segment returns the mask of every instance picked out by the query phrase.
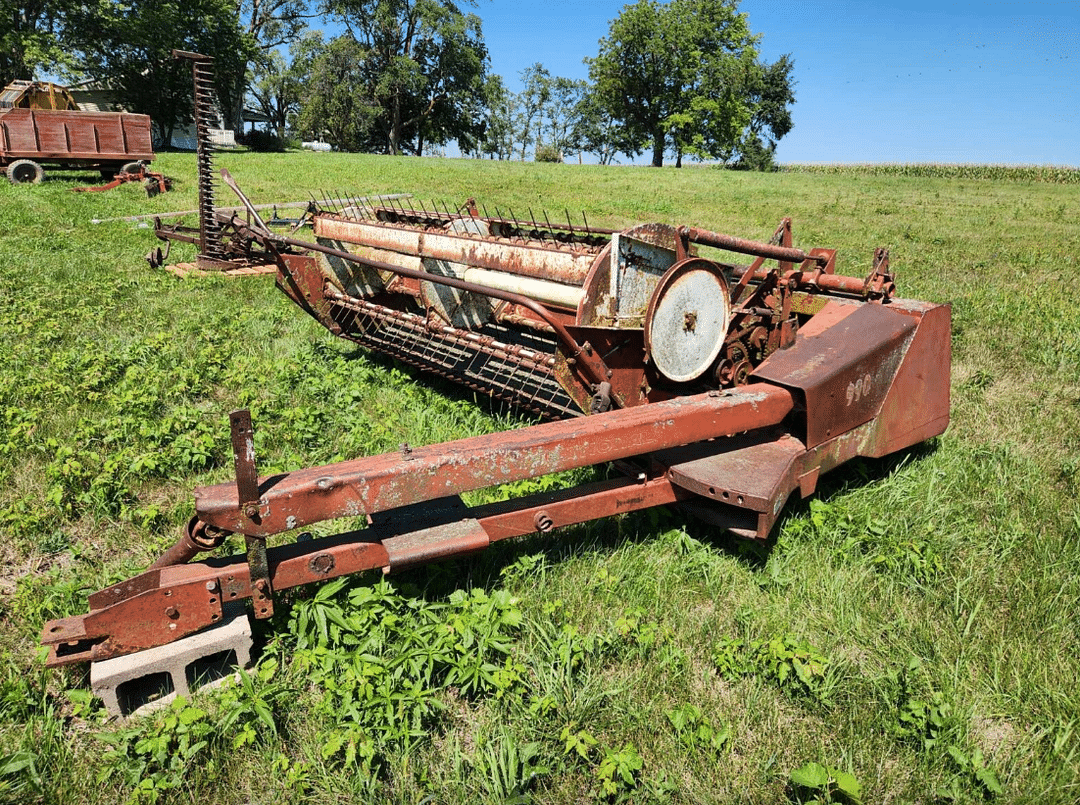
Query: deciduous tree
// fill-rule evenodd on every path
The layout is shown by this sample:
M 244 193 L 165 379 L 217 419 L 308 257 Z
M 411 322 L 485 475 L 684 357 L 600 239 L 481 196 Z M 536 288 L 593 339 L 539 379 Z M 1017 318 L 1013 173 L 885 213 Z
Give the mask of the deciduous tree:
M 384 143 L 381 149 L 392 154 L 421 153 L 426 142 L 444 143 L 450 139 L 476 140 L 481 134 L 483 91 L 488 59 L 478 16 L 461 12 L 459 4 L 446 0 L 327 0 L 326 8 L 344 23 L 362 55 L 362 84 L 355 89 L 366 99 L 370 99 L 380 111 L 370 123 Z
M 323 46 L 319 37 L 306 40 L 307 55 L 300 58 L 310 58 L 310 66 L 306 73 L 306 92 L 298 117 L 298 129 L 318 139 L 324 138 L 339 149 L 350 151 L 368 151 L 377 145 L 373 134 L 374 122 L 383 111 L 374 99 L 362 93 L 367 81 L 366 65 L 367 52 L 352 36 L 340 36 Z
M 253 40 L 241 31 L 234 6 L 227 0 L 134 0 L 123 5 L 111 3 L 83 6 L 69 15 L 66 40 L 75 55 L 77 67 L 94 78 L 108 83 L 118 103 L 131 111 L 149 114 L 167 146 L 177 125 L 191 121 L 193 112 L 191 62 L 173 60 L 171 53 L 173 48 L 202 53 L 214 58 L 219 104 L 223 110 L 235 102 L 233 75 L 244 68 L 255 50 Z
M 739 155 L 734 167 L 752 170 L 768 170 L 773 168 L 775 151 L 778 141 L 790 131 L 793 125 L 790 108 L 794 101 L 792 70 L 793 64 L 790 55 L 783 55 L 773 64 L 761 63 L 752 76 L 748 88 L 754 111 L 749 124 L 737 149 Z
M 520 148 L 520 160 L 525 161 L 528 147 L 539 143 L 538 131 L 544 108 L 548 102 L 550 94 L 550 73 L 542 64 L 536 63 L 521 72 L 520 77 L 523 87 L 521 92 L 517 94 L 517 115 L 515 119 L 515 135 Z
M 63 0 L 22 0 L 0 0 L 0 89 L 14 79 L 32 79 L 40 66 L 47 65 L 54 73 L 56 66 L 64 61 L 64 54 L 59 41 L 59 36 L 66 6 Z
M 306 29 L 306 21 L 316 15 L 312 12 L 309 0 L 233 0 L 237 17 L 241 28 L 253 44 L 254 48 L 249 59 L 244 63 L 243 68 L 232 75 L 233 88 L 227 93 L 232 103 L 224 112 L 228 126 L 239 132 L 243 124 L 243 102 L 250 78 L 249 67 L 254 63 L 256 72 L 263 71 L 273 60 L 279 46 L 294 43 Z
M 737 0 L 673 0 L 665 5 L 654 0 L 642 0 L 625 8 L 612 24 L 609 36 L 600 41 L 600 53 L 589 64 L 598 103 L 621 128 L 619 138 L 632 155 L 651 147 L 653 166 L 662 166 L 665 152 L 671 150 L 680 166 L 684 153 L 700 158 L 730 159 L 754 116 L 758 102 L 750 85 L 759 71 L 757 44 L 759 38 L 750 32 L 745 14 L 739 13 Z
M 507 89 L 501 77 L 497 74 L 489 74 L 485 83 L 484 94 L 485 120 L 483 136 L 476 150 L 477 155 L 485 155 L 502 160 L 509 160 L 513 156 L 515 140 L 514 120 L 517 113 L 517 96 Z
M 520 149 L 520 159 L 526 159 L 530 146 L 536 154 L 542 147 L 547 155 L 559 155 L 580 150 L 582 102 L 587 86 L 586 81 L 554 76 L 539 62 L 520 72 L 523 90 L 516 96 L 515 138 Z
M 591 86 L 580 101 L 578 110 L 580 146 L 582 150 L 597 157 L 601 165 L 611 164 L 619 153 L 635 153 L 634 143 L 625 141 L 625 130 L 613 118 L 611 113 L 599 99 Z
M 302 101 L 307 94 L 307 79 L 311 69 L 311 60 L 322 43 L 320 34 L 310 33 L 294 43 L 290 50 L 290 60 L 287 64 L 285 58 L 276 50 L 266 51 L 254 58 L 249 90 L 254 105 L 266 116 L 279 138 L 284 137 L 286 127 L 299 110 Z

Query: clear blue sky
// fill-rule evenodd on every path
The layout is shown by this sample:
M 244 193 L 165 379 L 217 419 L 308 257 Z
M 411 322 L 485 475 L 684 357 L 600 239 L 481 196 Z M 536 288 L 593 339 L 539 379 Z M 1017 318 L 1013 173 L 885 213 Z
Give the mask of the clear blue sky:
M 793 54 L 797 84 L 793 131 L 777 147 L 780 162 L 918 162 L 1080 165 L 1080 0 L 1003 0 L 918 2 L 843 0 L 742 0 L 740 10 L 748 14 L 751 30 L 762 35 L 761 52 L 769 61 L 784 53 Z M 625 3 L 615 0 L 479 0 L 473 11 L 481 17 L 494 72 L 503 76 L 512 90 L 520 89 L 519 72 L 537 61 L 554 75 L 587 78 L 583 57 L 596 55 L 597 44 Z

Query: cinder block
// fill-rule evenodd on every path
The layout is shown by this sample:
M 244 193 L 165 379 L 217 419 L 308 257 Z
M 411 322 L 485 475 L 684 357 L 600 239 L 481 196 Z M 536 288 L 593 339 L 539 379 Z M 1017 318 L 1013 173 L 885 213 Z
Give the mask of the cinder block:
M 234 609 L 226 608 L 224 620 L 215 626 L 167 645 L 124 656 L 91 663 L 91 686 L 95 695 L 102 699 L 108 711 L 117 716 L 142 715 L 169 704 L 178 694 L 188 696 L 198 688 L 218 685 L 231 675 L 231 669 L 236 666 L 247 668 L 251 663 L 252 636 L 250 624 L 245 608 L 241 606 Z

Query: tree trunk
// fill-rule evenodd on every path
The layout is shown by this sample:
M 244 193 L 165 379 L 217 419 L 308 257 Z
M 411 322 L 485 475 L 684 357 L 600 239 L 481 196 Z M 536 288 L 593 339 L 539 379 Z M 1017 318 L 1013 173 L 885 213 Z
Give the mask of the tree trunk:
M 678 147 L 676 155 L 676 163 L 675 168 L 682 168 L 682 149 Z
M 663 162 L 664 147 L 665 141 L 665 136 L 663 131 L 659 130 L 654 133 L 653 140 L 653 149 L 651 167 L 663 167 Z
M 392 105 L 391 118 L 391 124 L 388 137 L 388 147 L 390 155 L 398 155 L 401 135 L 401 106 L 399 97 L 395 95 Z
M 238 77 L 234 77 L 231 81 L 231 90 L 229 94 L 229 102 L 227 106 L 223 102 L 220 93 L 217 94 L 217 99 L 220 106 L 222 127 L 226 129 L 232 129 L 234 133 L 243 134 L 243 119 L 244 99 L 246 91 L 246 67 Z

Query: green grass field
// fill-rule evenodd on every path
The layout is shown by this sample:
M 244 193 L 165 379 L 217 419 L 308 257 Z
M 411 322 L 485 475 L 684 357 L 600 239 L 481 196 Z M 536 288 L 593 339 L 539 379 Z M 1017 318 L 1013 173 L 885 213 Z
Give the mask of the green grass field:
M 585 212 L 593 225 L 619 227 L 650 220 L 693 224 L 759 240 L 792 215 L 797 247 L 837 247 L 840 272 L 865 276 L 875 246 L 888 246 L 902 296 L 953 303 L 953 421 L 945 436 L 884 462 L 855 462 L 826 477 L 814 500 L 788 505 L 769 551 L 739 544 L 661 510 L 509 542 L 476 557 L 379 579 L 363 576 L 289 596 L 260 634 L 263 660 L 239 685 L 128 723 L 107 722 L 83 668 L 44 672 L 37 643 L 44 620 L 85 612 L 87 593 L 141 570 L 172 541 L 192 511 L 192 488 L 232 478 L 227 412 L 240 405 L 252 409 L 261 471 L 284 470 L 517 426 L 523 420 L 443 384 L 432 384 L 331 337 L 275 290 L 271 277 L 176 279 L 142 261 L 156 243 L 149 228 L 92 219 L 195 207 L 194 155 L 162 154 L 156 167 L 177 179 L 175 191 L 148 201 L 134 184 L 100 195 L 67 192 L 97 177 L 62 173 L 38 187 L 0 185 L 0 798 L 12 802 L 419 803 L 528 802 L 1076 802 L 1080 797 L 1080 329 L 1075 276 L 1080 268 L 1080 202 L 1072 178 L 1035 182 L 1003 172 L 832 170 L 755 174 L 292 153 L 281 155 L 230 153 L 218 157 L 256 203 L 299 200 L 315 194 L 406 192 L 456 205 L 471 195 L 491 208 Z M 542 479 L 507 490 L 516 494 L 561 481 Z

